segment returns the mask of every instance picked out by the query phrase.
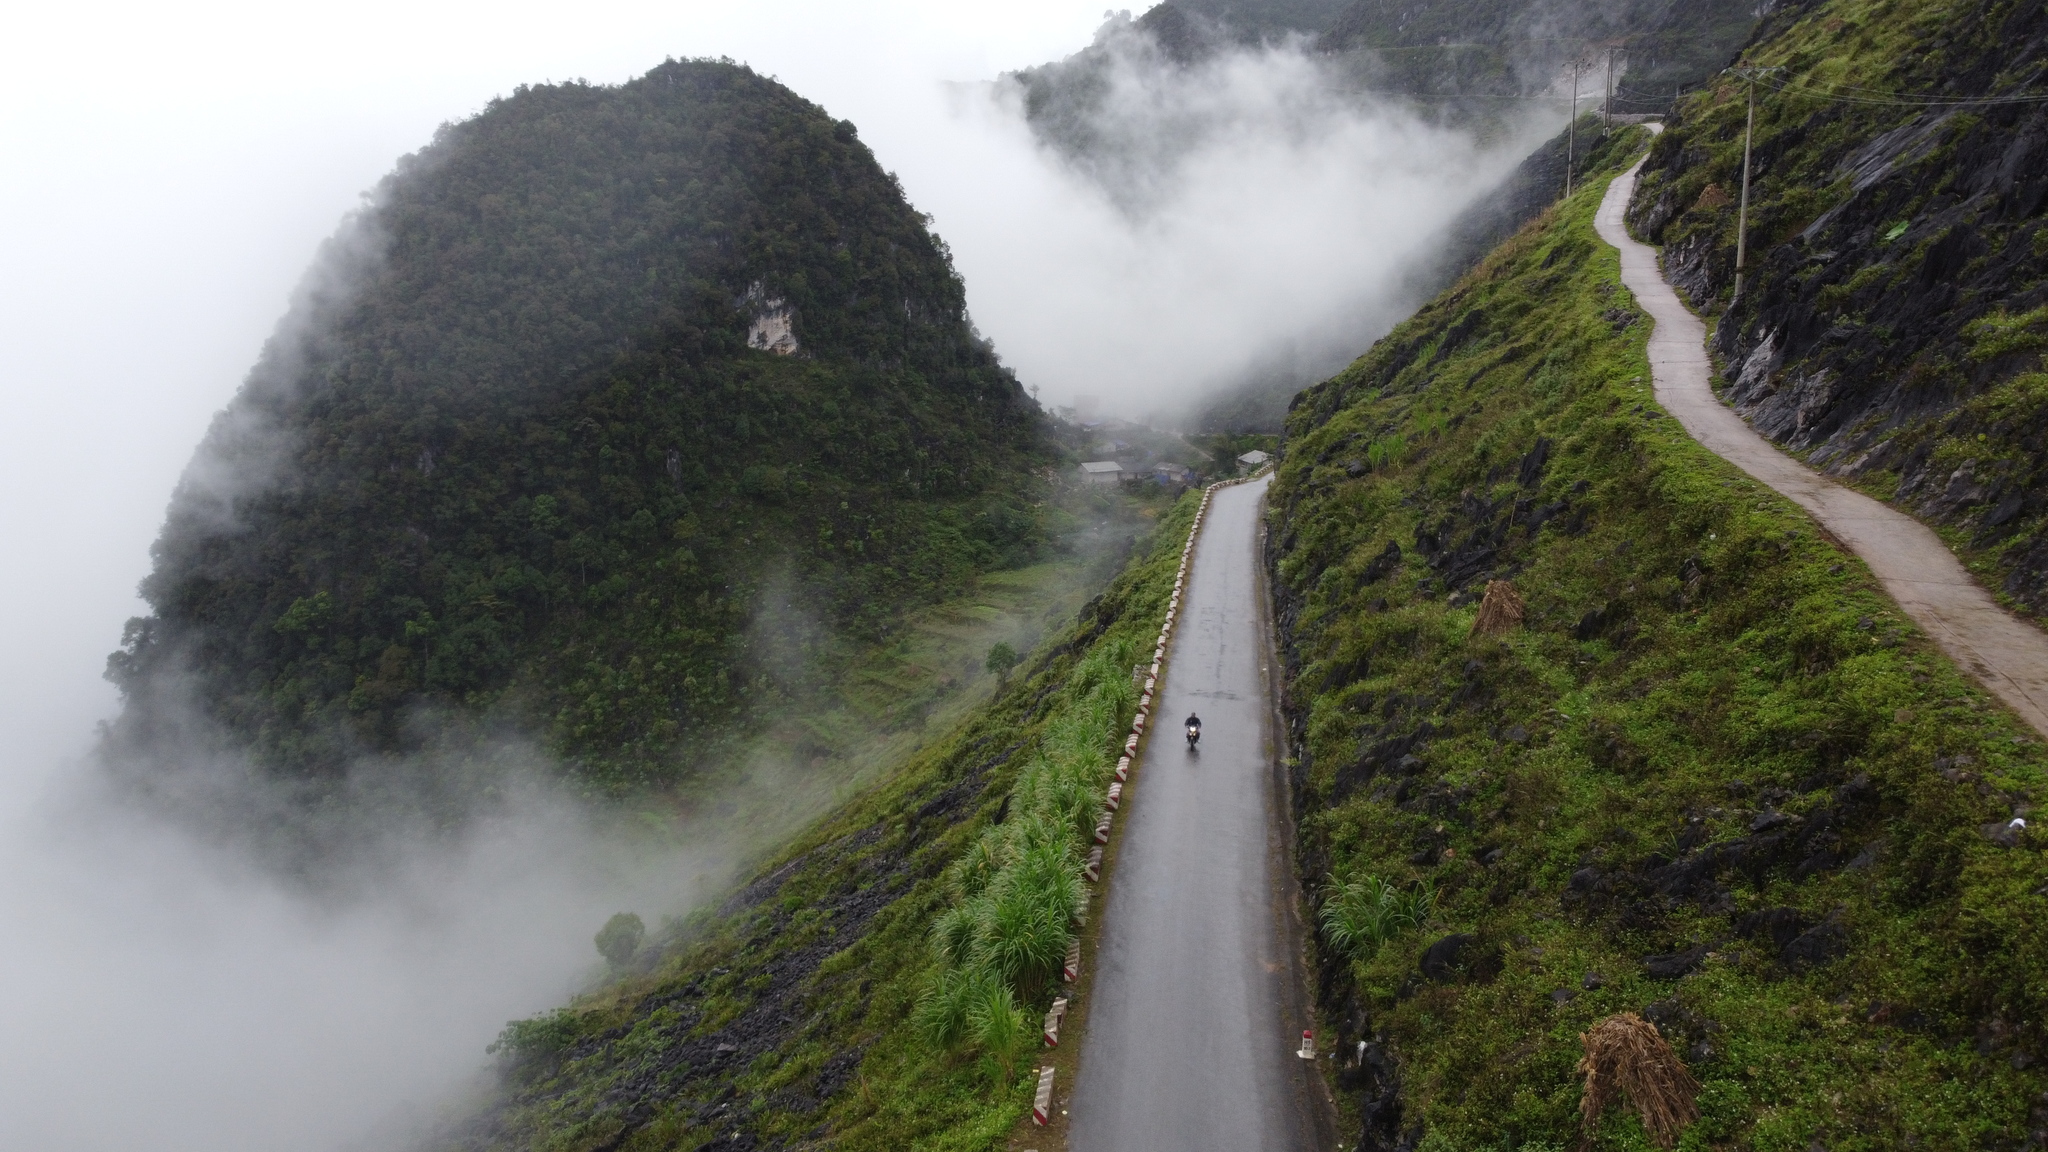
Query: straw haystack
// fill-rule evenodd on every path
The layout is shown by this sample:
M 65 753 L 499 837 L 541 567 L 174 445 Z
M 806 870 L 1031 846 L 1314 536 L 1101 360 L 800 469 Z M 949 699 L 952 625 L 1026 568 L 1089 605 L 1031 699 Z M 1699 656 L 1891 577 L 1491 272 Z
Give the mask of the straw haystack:
M 1486 635 L 1503 636 L 1521 625 L 1525 615 L 1524 601 L 1511 582 L 1502 579 L 1488 582 L 1474 625 L 1475 631 Z
M 1639 1111 L 1644 1127 L 1658 1148 L 1673 1148 L 1681 1131 L 1698 1117 L 1697 1100 L 1700 1086 L 1656 1027 L 1634 1013 L 1622 1013 L 1600 1021 L 1581 1037 L 1585 1054 L 1577 1068 L 1586 1077 L 1581 1106 L 1583 1145 L 1589 1147 L 1601 1116 L 1617 1098 L 1625 1096 Z

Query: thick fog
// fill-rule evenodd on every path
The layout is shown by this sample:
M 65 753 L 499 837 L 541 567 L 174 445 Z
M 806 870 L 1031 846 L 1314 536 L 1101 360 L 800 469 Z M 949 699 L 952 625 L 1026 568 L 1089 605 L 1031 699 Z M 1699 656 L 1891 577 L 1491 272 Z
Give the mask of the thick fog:
M 519 83 L 572 78 L 622 82 L 670 56 L 725 55 L 751 63 L 856 124 L 953 248 L 978 326 L 1048 404 L 1094 393 L 1111 412 L 1157 412 L 1283 352 L 1321 362 L 1360 351 L 1402 304 L 1401 273 L 1431 232 L 1513 158 L 1342 96 L 1299 54 L 1277 49 L 1226 56 L 1189 75 L 1126 62 L 1102 127 L 1144 141 L 1171 122 L 1181 145 L 1134 159 L 1142 197 L 1046 151 L 1025 128 L 999 74 L 1064 56 L 1089 42 L 1104 15 L 1091 3 L 786 3 L 396 4 L 38 7 L 15 12 L 0 52 L 0 144 L 10 158 L 0 208 L 0 540 L 0 961 L 0 1148 L 332 1149 L 386 1146 L 476 1082 L 488 1043 L 507 1019 L 547 1009 L 595 975 L 591 935 L 614 910 L 635 909 L 652 923 L 712 890 L 750 847 L 700 827 L 669 838 L 620 838 L 538 783 L 517 791 L 460 838 L 384 828 L 377 869 L 327 879 L 317 898 L 222 847 L 200 842 L 109 796 L 85 765 L 95 728 L 117 705 L 99 672 L 129 615 L 167 499 L 203 429 L 243 378 L 319 244 L 399 156 Z
M 1261 374 L 1289 375 L 1304 384 L 1336 371 L 1418 304 L 1415 272 L 1457 214 L 1493 185 L 1563 117 L 1534 114 L 1498 126 L 1486 147 L 1465 134 L 1433 127 L 1406 110 L 1354 96 L 1336 71 L 1290 44 L 1226 51 L 1185 67 L 1166 60 L 1145 39 L 1112 26 L 1102 48 L 1106 95 L 1080 122 L 1051 129 L 1086 139 L 1070 150 L 1034 147 L 1022 115 L 1022 90 L 1014 84 L 956 88 L 949 157 L 920 153 L 905 182 L 953 246 L 976 319 L 1011 365 L 1053 405 L 1092 394 L 1106 415 L 1174 421 L 1204 398 Z

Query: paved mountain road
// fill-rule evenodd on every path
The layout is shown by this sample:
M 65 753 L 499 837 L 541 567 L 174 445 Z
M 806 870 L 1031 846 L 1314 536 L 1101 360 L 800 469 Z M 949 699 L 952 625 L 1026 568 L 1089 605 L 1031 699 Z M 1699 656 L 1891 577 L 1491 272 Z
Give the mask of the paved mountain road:
M 1597 232 L 1620 252 L 1622 281 L 1655 322 L 1648 346 L 1656 399 L 1698 442 L 1804 508 L 1869 566 L 1891 598 L 1953 658 L 2040 733 L 2048 736 L 2048 635 L 2000 607 L 1929 527 L 1883 503 L 1824 478 L 1759 435 L 1713 392 L 1703 323 L 1682 304 L 1661 273 L 1655 250 L 1629 237 L 1624 220 L 1643 160 L 1610 183 L 1595 220 Z
M 1107 899 L 1072 1107 L 1069 1147 L 1077 1152 L 1296 1152 L 1330 1145 L 1329 1120 L 1310 1066 L 1294 1053 L 1307 1016 L 1273 705 L 1269 688 L 1270 634 L 1258 561 L 1259 517 L 1269 479 L 1216 490 L 1196 549 L 1156 708 L 1159 727 L 1135 765 L 1124 827 Z M 1193 710 L 1205 721 L 1199 750 L 1188 751 L 1179 721 Z

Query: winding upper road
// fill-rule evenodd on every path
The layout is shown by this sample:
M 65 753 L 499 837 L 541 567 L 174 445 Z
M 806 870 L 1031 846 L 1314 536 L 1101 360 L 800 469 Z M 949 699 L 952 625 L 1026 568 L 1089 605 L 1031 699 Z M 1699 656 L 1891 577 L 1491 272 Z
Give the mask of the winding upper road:
M 1643 160 L 1610 183 L 1595 220 L 1597 232 L 1620 252 L 1622 281 L 1655 323 L 1648 345 L 1656 399 L 1698 442 L 1809 511 L 1828 530 L 1868 565 L 1891 598 L 1953 658 L 2040 733 L 2048 736 L 2048 635 L 2000 608 L 1928 526 L 1876 500 L 1824 478 L 1759 435 L 1713 393 L 1704 324 L 1682 304 L 1661 273 L 1655 250 L 1630 238 L 1624 220 Z
M 1269 479 L 1216 490 L 1197 545 L 1159 696 L 1159 727 L 1135 765 L 1113 879 L 1109 888 L 1073 1102 L 1069 1146 L 1075 1152 L 1290 1152 L 1327 1146 L 1329 1136 L 1311 1066 L 1295 1054 L 1308 1015 L 1297 962 L 1298 935 L 1267 668 L 1271 649 L 1257 550 L 1259 516 Z M 1205 721 L 1199 750 L 1191 752 L 1180 737 L 1179 722 L 1191 710 Z

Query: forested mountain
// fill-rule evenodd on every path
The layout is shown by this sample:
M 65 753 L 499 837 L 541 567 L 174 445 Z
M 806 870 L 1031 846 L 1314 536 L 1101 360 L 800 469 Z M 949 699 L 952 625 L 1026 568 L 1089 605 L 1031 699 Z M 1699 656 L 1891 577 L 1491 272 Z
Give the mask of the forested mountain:
M 1033 485 L 1050 449 L 1039 413 L 970 327 L 948 253 L 847 123 L 732 62 L 672 61 L 627 84 L 524 86 L 405 158 L 322 253 L 290 313 L 200 448 L 173 501 L 144 590 L 153 614 L 132 622 L 108 670 L 127 698 L 109 747 L 147 759 L 196 730 L 296 777 L 335 775 L 354 757 L 416 748 L 428 726 L 497 720 L 536 734 L 595 785 L 673 780 L 718 727 L 775 691 L 771 636 L 799 666 L 824 635 L 876 636 L 905 608 L 959 589 L 978 571 L 1027 556 L 1039 537 Z
M 2040 82 L 2048 45 L 2048 14 L 2038 5 L 1980 0 L 1950 5 L 1836 2 L 1780 8 L 1748 60 L 1780 70 L 1759 85 L 1749 216 L 1749 281 L 1734 299 L 1735 230 L 1741 186 L 1743 91 L 1728 80 L 1708 99 L 1690 101 L 1651 155 L 1631 219 L 1644 238 L 1664 244 L 1674 281 L 1701 310 L 1721 313 L 1715 337 L 1731 401 L 1764 433 L 1811 462 L 1941 525 L 2009 602 L 2037 615 L 2048 611 L 2048 407 L 2042 356 L 2048 334 L 2048 99 Z

